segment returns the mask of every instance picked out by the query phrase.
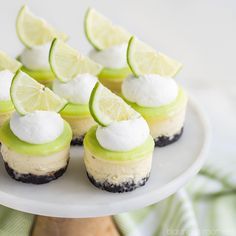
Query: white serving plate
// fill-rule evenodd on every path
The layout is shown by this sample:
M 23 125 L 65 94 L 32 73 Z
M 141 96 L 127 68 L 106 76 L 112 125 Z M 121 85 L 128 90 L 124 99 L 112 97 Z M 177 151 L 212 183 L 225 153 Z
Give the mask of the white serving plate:
M 111 193 L 98 189 L 91 184 L 87 178 L 82 158 L 83 154 L 83 148 L 79 147 L 71 149 L 71 160 L 67 172 L 57 180 L 47 184 L 39 185 L 25 184 L 14 180 L 6 173 L 3 162 L 0 163 L 0 204 L 22 211 L 40 215 L 71 218 L 93 217 L 116 214 L 143 207 L 160 201 L 174 193 L 199 171 L 204 162 L 209 142 L 209 131 L 208 124 L 202 112 L 194 101 L 191 98 L 188 105 L 186 122 L 182 138 L 177 142 L 169 146 L 155 149 L 153 160 L 152 170 L 150 178 L 146 185 L 130 193 Z

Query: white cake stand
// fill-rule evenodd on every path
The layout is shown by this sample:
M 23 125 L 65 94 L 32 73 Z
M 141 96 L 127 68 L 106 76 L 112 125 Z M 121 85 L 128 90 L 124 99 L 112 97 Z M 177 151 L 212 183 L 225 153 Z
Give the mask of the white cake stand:
M 9 177 L 4 168 L 3 161 L 0 165 L 0 204 L 15 209 L 25 212 L 46 216 L 70 218 L 76 218 L 95 217 L 115 214 L 143 207 L 160 201 L 174 193 L 199 171 L 204 162 L 209 142 L 209 131 L 208 124 L 202 112 L 194 101 L 191 98 L 187 110 L 186 122 L 182 138 L 177 142 L 167 147 L 160 148 L 156 148 L 154 153 L 151 177 L 145 186 L 129 193 L 111 193 L 97 189 L 91 184 L 87 178 L 82 158 L 83 154 L 83 148 L 71 148 L 71 160 L 67 172 L 60 179 L 44 185 L 34 185 L 21 183 L 14 180 Z

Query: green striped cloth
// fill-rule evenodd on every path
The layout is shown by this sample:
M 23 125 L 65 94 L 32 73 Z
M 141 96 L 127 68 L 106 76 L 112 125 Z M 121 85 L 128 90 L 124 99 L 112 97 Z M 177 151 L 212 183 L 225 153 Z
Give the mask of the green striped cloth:
M 180 236 L 184 235 L 195 236 L 236 236 L 236 173 L 235 169 L 236 165 L 236 159 L 224 161 L 224 157 L 222 161 L 212 161 L 207 163 L 196 177 L 193 178 L 186 187 L 180 190 L 175 194 L 163 201 L 145 208 L 126 213 L 113 216 L 122 234 L 126 236 Z M 34 217 L 33 215 L 24 213 L 0 206 L 0 236 L 28 236 L 30 232 Z
M 208 236 L 212 235 L 217 236 L 236 236 L 236 173 L 235 169 L 236 165 L 236 159 L 229 160 L 225 161 L 224 157 L 222 161 L 212 161 L 207 163 L 196 177 L 193 178 L 187 186 L 168 198 L 159 203 L 149 206 L 145 208 L 126 213 L 124 213 L 114 216 L 116 222 L 119 227 L 122 234 L 128 236 L 180 236 L 184 235 L 193 236 Z

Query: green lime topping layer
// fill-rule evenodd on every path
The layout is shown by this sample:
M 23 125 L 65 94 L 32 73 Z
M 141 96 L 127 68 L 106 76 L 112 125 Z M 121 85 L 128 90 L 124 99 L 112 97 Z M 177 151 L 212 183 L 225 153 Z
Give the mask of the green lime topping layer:
M 12 102 L 9 100 L 7 101 L 0 101 L 0 113 L 6 113 L 14 110 L 14 106 Z
M 0 129 L 0 141 L 9 148 L 15 151 L 15 152 L 31 156 L 47 156 L 54 153 L 58 152 L 69 146 L 72 138 L 72 132 L 70 127 L 68 123 L 66 121 L 65 123 L 65 127 L 63 133 L 55 140 L 51 142 L 44 144 L 32 144 L 22 141 L 17 137 L 14 135 L 10 128 L 10 125 L 8 120 Z
M 90 113 L 88 104 L 76 104 L 68 103 L 65 107 L 60 113 L 62 116 L 79 117 L 85 117 L 90 116 Z
M 154 142 L 152 137 L 150 135 L 148 138 L 143 144 L 129 151 L 124 152 L 112 151 L 103 148 L 98 142 L 96 136 L 96 132 L 97 126 L 93 126 L 87 133 L 84 140 L 84 145 L 85 149 L 89 150 L 89 152 L 97 158 L 104 159 L 110 161 L 124 161 L 135 160 L 144 158 L 152 153 L 154 149 Z
M 22 65 L 21 70 L 26 73 L 39 82 L 43 84 L 46 84 L 52 82 L 55 78 L 55 77 L 52 71 L 50 70 L 31 70 L 27 68 L 24 65 L 23 67 Z
M 172 102 L 166 105 L 165 105 L 158 107 L 143 107 L 138 105 L 138 104 L 131 102 L 130 102 L 127 100 L 125 101 L 146 119 L 163 119 L 167 118 L 171 116 L 177 112 L 185 106 L 187 102 L 187 96 L 184 90 L 180 86 L 179 91 L 177 98 Z
M 132 74 L 132 73 L 129 67 L 126 67 L 117 69 L 113 68 L 103 68 L 99 75 L 97 76 L 101 79 L 119 80 L 122 80 L 126 78 L 131 74 Z

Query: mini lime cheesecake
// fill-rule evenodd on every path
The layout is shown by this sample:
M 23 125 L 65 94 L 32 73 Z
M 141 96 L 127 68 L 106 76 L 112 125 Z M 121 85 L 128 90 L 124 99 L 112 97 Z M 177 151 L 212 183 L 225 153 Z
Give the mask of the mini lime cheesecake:
M 23 6 L 20 10 L 18 14 L 16 26 L 17 34 L 21 42 L 26 46 L 22 52 L 17 58 L 23 65 L 21 69 L 39 82 L 49 87 L 50 87 L 52 82 L 55 78 L 55 77 L 51 70 L 48 62 L 48 58 L 50 47 L 52 41 L 55 37 L 59 38 L 63 40 L 67 40 L 68 36 L 63 33 L 59 32 L 50 25 L 44 20 L 34 15 L 30 11 L 27 6 Z
M 162 147 L 177 141 L 181 136 L 183 132 L 187 102 L 187 97 L 186 93 L 182 87 L 178 85 L 172 77 L 179 71 L 182 66 L 180 63 L 172 59 L 161 53 L 155 52 L 155 50 L 133 37 L 129 40 L 129 45 L 127 51 L 127 57 L 128 63 L 134 75 L 126 79 L 125 80 L 122 85 L 122 96 L 132 107 L 144 117 L 148 124 L 156 146 Z
M 0 129 L 1 152 L 7 173 L 14 179 L 25 183 L 40 184 L 47 183 L 60 177 L 65 172 L 69 162 L 69 154 L 70 144 L 72 137 L 72 132 L 69 124 L 61 118 L 57 112 L 61 110 L 66 104 L 65 100 L 60 98 L 51 91 L 31 78 L 23 72 L 18 71 L 15 76 L 11 85 L 11 97 L 16 110 L 8 121 L 6 121 Z
M 84 162 L 86 167 L 87 175 L 93 185 L 100 189 L 115 193 L 119 193 L 132 191 L 139 187 L 145 185 L 149 178 L 151 170 L 152 158 L 154 147 L 154 141 L 150 134 L 148 126 L 145 120 L 135 111 L 119 97 L 110 91 L 101 84 L 97 83 L 93 90 L 90 100 L 90 110 L 92 115 L 99 125 L 92 127 L 85 136 L 84 143 Z M 113 109 L 115 107 L 118 109 Z
M 11 82 L 16 71 L 21 67 L 21 63 L 10 57 L 4 52 L 0 51 L 0 127 L 2 126 L 5 121 L 9 119 L 11 115 L 14 110 L 14 106 L 11 101 L 10 92 L 10 88 Z
M 122 82 L 126 77 L 132 73 L 126 62 L 126 53 L 127 45 L 130 35 L 127 31 L 118 26 L 112 24 L 109 20 L 94 9 L 89 9 L 85 16 L 85 33 L 88 40 L 90 42 L 94 49 L 90 51 L 89 56 L 95 61 L 100 64 L 104 67 L 98 76 L 101 83 L 107 87 L 112 91 L 119 94 L 121 91 L 121 86 Z
M 98 80 L 96 76 L 101 70 L 102 66 L 94 62 L 90 59 L 82 55 L 74 49 L 62 41 L 57 39 L 55 39 L 52 44 L 50 50 L 49 61 L 56 78 L 53 83 L 52 88 L 55 93 L 64 98 L 69 102 L 64 109 L 60 113 L 65 120 L 70 124 L 73 132 L 73 136 L 72 145 L 82 145 L 83 143 L 84 136 L 89 129 L 96 124 L 96 123 L 90 113 L 88 104 L 91 92 L 93 88 Z

